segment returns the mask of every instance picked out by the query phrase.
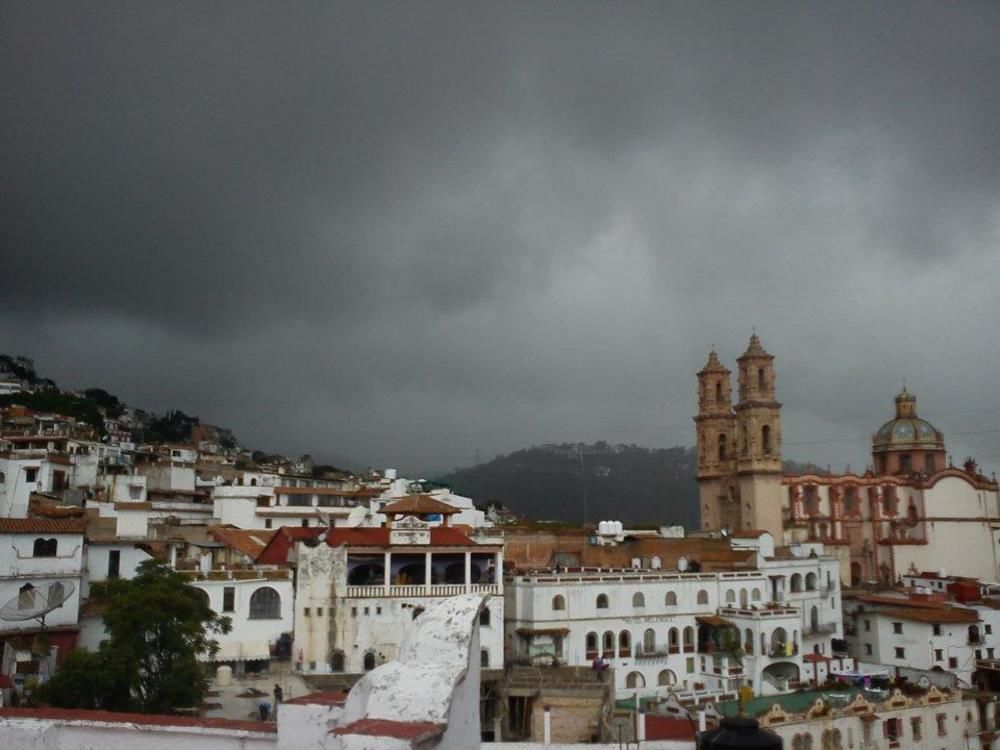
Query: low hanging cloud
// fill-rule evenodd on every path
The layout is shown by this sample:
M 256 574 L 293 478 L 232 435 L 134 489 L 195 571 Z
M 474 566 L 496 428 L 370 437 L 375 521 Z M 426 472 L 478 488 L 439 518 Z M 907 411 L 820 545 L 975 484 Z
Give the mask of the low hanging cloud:
M 0 261 L 3 273 L 0 350 L 25 353 L 65 386 L 105 386 L 131 403 L 155 409 L 179 408 L 232 427 L 249 445 L 421 471 L 445 468 L 538 442 L 608 439 L 656 446 L 693 443 L 694 376 L 713 344 L 731 367 L 754 325 L 776 360 L 787 455 L 824 464 L 864 464 L 869 436 L 891 413 L 891 399 L 904 377 L 957 456 L 974 453 L 990 468 L 998 463 L 1000 406 L 991 383 L 1000 363 L 991 328 L 1000 311 L 993 283 L 1000 275 L 1000 177 L 999 8 L 993 4 L 542 4 L 242 3 L 8 4 L 0 11 Z

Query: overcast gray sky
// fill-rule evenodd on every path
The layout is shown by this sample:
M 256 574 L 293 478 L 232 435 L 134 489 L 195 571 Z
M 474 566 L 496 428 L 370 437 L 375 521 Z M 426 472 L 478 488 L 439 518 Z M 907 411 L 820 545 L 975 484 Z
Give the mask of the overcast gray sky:
M 65 387 L 104 386 L 130 403 L 154 409 L 177 408 L 232 427 L 248 445 L 420 471 L 460 465 L 539 442 L 611 440 L 654 446 L 694 443 L 695 374 L 713 344 L 730 367 L 755 327 L 775 359 L 787 457 L 858 467 L 905 377 L 922 413 L 943 430 L 956 461 L 973 452 L 992 470 L 1000 461 L 998 297 L 1000 266 L 1000 3 L 961 3 L 514 3 L 7 2 L 0 7 L 0 351 L 24 353 Z

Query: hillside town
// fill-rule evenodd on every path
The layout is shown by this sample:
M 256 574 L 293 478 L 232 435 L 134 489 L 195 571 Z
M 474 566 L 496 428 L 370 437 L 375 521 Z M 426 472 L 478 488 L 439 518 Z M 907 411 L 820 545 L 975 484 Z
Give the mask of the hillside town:
M 115 731 L 136 717 L 47 707 L 39 697 L 77 650 L 96 652 L 107 638 L 107 583 L 135 579 L 152 562 L 179 573 L 207 606 L 231 624 L 199 658 L 211 681 L 207 699 L 173 717 L 147 717 L 142 732 L 169 731 L 175 740 L 195 732 L 221 746 L 414 747 L 520 746 L 629 743 L 632 748 L 686 747 L 730 717 L 751 717 L 790 748 L 995 748 L 1000 714 L 1000 500 L 996 478 L 984 475 L 972 458 L 954 466 L 941 431 L 918 416 L 916 396 L 903 388 L 886 414 L 872 416 L 872 463 L 862 473 L 783 473 L 781 411 L 772 356 L 755 334 L 736 362 L 736 396 L 728 369 L 713 350 L 697 378 L 695 430 L 701 527 L 663 526 L 631 529 L 612 519 L 585 526 L 540 524 L 389 469 L 358 474 L 315 465 L 310 457 L 267 456 L 241 447 L 231 431 L 191 421 L 185 441 L 148 439 L 156 417 L 103 397 L 98 419 L 37 408 L 37 404 L 93 402 L 93 392 L 62 392 L 25 358 L 3 357 L 0 391 L 0 700 L 3 731 L 29 734 L 39 721 L 58 732 Z M 426 684 L 427 696 L 400 702 L 415 683 Z M 306 736 L 316 722 L 333 733 Z

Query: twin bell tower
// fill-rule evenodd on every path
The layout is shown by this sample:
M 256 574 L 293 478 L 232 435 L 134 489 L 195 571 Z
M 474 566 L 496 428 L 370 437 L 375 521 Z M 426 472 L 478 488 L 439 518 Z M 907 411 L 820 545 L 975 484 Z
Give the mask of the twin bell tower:
M 780 404 L 775 398 L 774 357 L 762 347 L 758 336 L 754 333 L 747 349 L 738 359 L 738 401 L 733 405 L 729 370 L 721 364 L 715 351 L 711 351 L 707 363 L 698 374 L 698 414 L 694 419 L 697 429 L 697 478 L 699 486 L 701 525 L 702 530 L 726 530 L 732 533 L 750 530 L 770 531 L 779 545 L 783 539 L 781 483 L 781 447 Z

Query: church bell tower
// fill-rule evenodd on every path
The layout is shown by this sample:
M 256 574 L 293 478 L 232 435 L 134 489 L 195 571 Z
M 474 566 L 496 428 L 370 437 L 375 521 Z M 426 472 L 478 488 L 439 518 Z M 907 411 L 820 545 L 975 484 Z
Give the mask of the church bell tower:
M 736 418 L 732 410 L 730 376 L 730 371 L 721 364 L 715 351 L 711 351 L 706 364 L 697 375 L 699 387 L 699 404 L 698 415 L 694 418 L 697 430 L 696 444 L 701 528 L 706 530 L 730 527 L 736 488 L 734 477 L 736 466 Z

